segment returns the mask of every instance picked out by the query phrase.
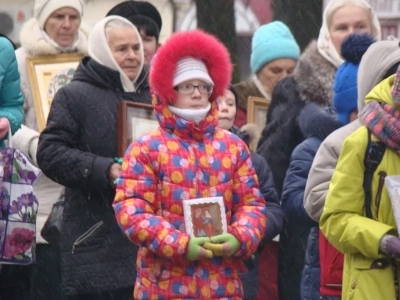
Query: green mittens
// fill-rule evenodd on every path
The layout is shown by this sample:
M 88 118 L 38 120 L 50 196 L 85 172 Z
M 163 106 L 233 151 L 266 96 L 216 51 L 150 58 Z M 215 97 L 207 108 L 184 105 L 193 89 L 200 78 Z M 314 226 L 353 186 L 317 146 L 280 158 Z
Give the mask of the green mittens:
M 213 254 L 212 251 L 204 249 L 202 246 L 206 243 L 210 241 L 210 238 L 206 237 L 196 237 L 194 238 L 190 238 L 189 243 L 187 256 L 186 256 L 188 260 L 198 260 L 204 258 L 212 258 Z
M 214 256 L 222 256 L 229 257 L 233 255 L 239 250 L 240 244 L 240 243 L 236 237 L 231 234 L 221 234 L 223 235 L 218 235 L 210 238 L 211 242 L 207 242 L 203 245 L 205 249 L 211 250 Z
M 240 244 L 238 240 L 234 235 L 230 234 L 222 234 L 210 238 L 206 237 L 202 237 L 190 238 L 189 243 L 187 257 L 188 260 L 197 260 L 205 258 L 211 258 L 214 256 L 220 256 L 229 257 L 235 254 L 239 250 Z

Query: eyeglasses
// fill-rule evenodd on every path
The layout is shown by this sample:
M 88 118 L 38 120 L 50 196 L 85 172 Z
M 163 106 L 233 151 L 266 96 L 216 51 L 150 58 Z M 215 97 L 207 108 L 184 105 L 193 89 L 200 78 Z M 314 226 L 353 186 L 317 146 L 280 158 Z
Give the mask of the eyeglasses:
M 197 88 L 201 94 L 211 94 L 213 90 L 213 85 L 205 85 L 207 84 L 197 85 L 198 86 L 191 84 L 183 84 L 175 87 L 174 86 L 174 90 L 178 91 L 178 93 L 183 94 L 191 94 L 194 92 L 195 88 Z

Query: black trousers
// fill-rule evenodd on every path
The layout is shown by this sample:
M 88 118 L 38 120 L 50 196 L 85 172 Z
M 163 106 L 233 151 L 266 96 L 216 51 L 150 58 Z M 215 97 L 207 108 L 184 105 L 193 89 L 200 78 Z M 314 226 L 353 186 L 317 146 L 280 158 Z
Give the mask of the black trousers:
M 60 255 L 59 247 L 55 245 L 45 244 L 38 244 L 36 248 L 36 264 L 32 265 L 30 280 L 30 296 L 29 300 L 60 300 L 65 299 L 62 292 L 61 287 Z
M 114 290 L 93 294 L 86 294 L 70 296 L 65 296 L 62 290 L 61 285 L 60 252 L 57 246 L 46 244 L 38 244 L 36 248 L 36 264 L 26 266 L 10 265 L 2 265 L 0 272 L 0 300 L 114 300 L 133 300 L 133 286 L 129 288 Z
M 85 294 L 72 296 L 68 296 L 66 300 L 132 300 L 133 298 L 133 285 L 132 288 L 128 288 L 115 290 L 93 294 Z
M 46 244 L 37 244 L 36 249 L 36 263 L 28 266 L 8 265 L 3 265 L 0 274 L 0 300 L 59 300 L 63 299 L 60 287 L 60 263 L 58 247 Z
M 30 277 L 32 265 L 25 266 L 15 265 L 2 265 L 0 272 L 0 300 L 29 300 L 30 290 Z

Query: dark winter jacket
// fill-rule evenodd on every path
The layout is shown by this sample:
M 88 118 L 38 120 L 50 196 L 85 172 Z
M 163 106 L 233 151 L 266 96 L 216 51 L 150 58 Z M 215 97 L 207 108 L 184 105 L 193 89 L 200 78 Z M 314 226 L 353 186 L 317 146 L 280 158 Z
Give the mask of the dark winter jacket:
M 57 183 L 66 186 L 62 230 L 60 245 L 61 249 L 61 273 L 65 294 L 84 294 L 132 287 L 136 278 L 136 270 L 135 263 L 137 247 L 127 239 L 117 224 L 112 206 L 116 190 L 110 185 L 108 176 L 110 167 L 117 155 L 117 105 L 122 100 L 146 103 L 150 103 L 150 94 L 146 71 L 142 71 L 138 81 L 136 93 L 125 93 L 122 86 L 119 73 L 103 66 L 88 57 L 82 60 L 71 83 L 60 89 L 53 100 L 46 127 L 40 136 L 37 157 L 38 164 L 44 174 Z
M 252 162 L 259 180 L 260 191 L 266 201 L 268 221 L 265 236 L 263 240 L 263 244 L 270 242 L 276 236 L 281 232 L 283 224 L 283 214 L 278 195 L 276 191 L 274 182 L 270 168 L 262 156 L 253 151 L 251 151 Z M 232 127 L 230 131 L 238 136 L 249 145 L 256 134 L 255 135 L 256 128 L 247 124 L 240 129 L 235 126 Z
M 307 241 L 306 252 L 304 260 L 304 267 L 302 272 L 300 290 L 300 300 L 321 300 L 320 289 L 320 276 L 321 272 L 320 268 L 319 243 L 319 226 L 315 226 L 310 229 Z
M 268 221 L 264 239 L 257 252 L 254 253 L 253 257 L 245 262 L 248 272 L 241 276 L 244 292 L 244 300 L 254 299 L 257 294 L 259 282 L 258 277 L 259 256 L 261 251 L 265 244 L 269 242 L 277 235 L 281 232 L 283 224 L 283 213 L 280 204 L 278 195 L 275 189 L 272 175 L 269 167 L 265 160 L 260 155 L 255 152 L 251 151 L 251 155 L 252 163 L 258 177 L 260 191 L 266 201 L 267 213 L 267 217 Z M 229 130 L 238 136 L 249 145 L 254 137 L 256 136 L 256 128 L 251 124 L 247 124 L 240 129 L 234 126 Z
M 282 206 L 285 216 L 284 230 L 281 236 L 281 254 L 278 260 L 287 266 L 280 274 L 282 278 L 290 288 L 292 297 L 291 299 L 300 299 L 300 281 L 304 265 L 304 259 L 306 251 L 306 246 L 310 228 L 318 225 L 309 218 L 303 207 L 303 200 L 305 188 L 308 176 L 313 160 L 320 145 L 325 138 L 332 132 L 341 127 L 341 123 L 333 118 L 336 118 L 334 112 L 329 114 L 324 111 L 315 103 L 308 103 L 302 110 L 299 117 L 299 126 L 306 140 L 296 147 L 291 156 L 289 167 L 284 182 L 281 200 Z M 315 257 L 311 255 L 317 250 L 313 249 L 307 254 L 311 256 L 306 260 L 311 261 L 310 266 L 305 266 L 311 268 L 314 264 Z M 309 291 L 312 286 L 301 286 L 303 294 L 312 295 Z M 304 278 L 303 283 L 312 283 L 319 280 L 319 277 L 314 278 Z M 304 272 L 308 277 L 317 273 Z M 303 300 L 312 298 L 301 298 Z
M 257 151 L 267 162 L 271 169 L 277 191 L 280 198 L 282 190 L 283 181 L 285 177 L 287 167 L 289 166 L 290 156 L 294 148 L 304 140 L 304 138 L 297 123 L 293 118 L 296 118 L 305 104 L 299 98 L 296 88 L 296 84 L 293 77 L 287 77 L 278 82 L 272 94 L 271 103 L 268 110 L 266 127 L 262 130 L 262 135 L 259 141 Z
M 271 104 L 268 110 L 266 126 L 263 131 L 262 136 L 258 144 L 257 152 L 264 157 L 271 168 L 277 191 L 281 196 L 282 187 L 292 152 L 296 146 L 302 142 L 305 138 L 301 132 L 298 122 L 298 117 L 305 103 L 309 102 L 313 102 L 323 106 L 330 106 L 333 96 L 333 84 L 336 68 L 329 62 L 318 52 L 317 44 L 314 40 L 307 48 L 301 56 L 295 69 L 293 76 L 287 77 L 281 80 L 274 89 L 272 95 Z

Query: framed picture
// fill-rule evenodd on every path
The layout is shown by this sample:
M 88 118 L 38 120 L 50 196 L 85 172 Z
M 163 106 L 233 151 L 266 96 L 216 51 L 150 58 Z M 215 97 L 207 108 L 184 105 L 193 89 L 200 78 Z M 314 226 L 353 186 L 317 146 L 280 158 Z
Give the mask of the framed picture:
M 186 232 L 192 237 L 210 237 L 221 234 L 227 233 L 227 223 L 226 219 L 225 208 L 222 197 L 214 197 L 210 198 L 203 198 L 188 200 L 184 200 L 183 204 Z
M 270 104 L 270 100 L 265 98 L 249 96 L 247 102 L 247 123 L 251 123 L 256 124 L 259 130 L 258 134 L 260 135 L 265 126 L 266 122 L 268 108 Z M 255 151 L 257 146 L 258 140 L 252 142 L 249 147 L 250 149 Z
M 44 56 L 28 57 L 26 60 L 27 69 L 36 113 L 38 128 L 40 132 L 45 128 L 52 101 L 57 91 L 62 87 L 70 82 L 80 61 L 84 57 L 80 54 L 59 54 L 61 55 L 49 56 Z
M 130 101 L 120 101 L 118 108 L 118 153 L 119 157 L 123 157 L 128 146 L 134 141 L 141 136 L 159 127 L 159 124 L 156 118 L 152 105 L 148 104 L 138 103 Z

